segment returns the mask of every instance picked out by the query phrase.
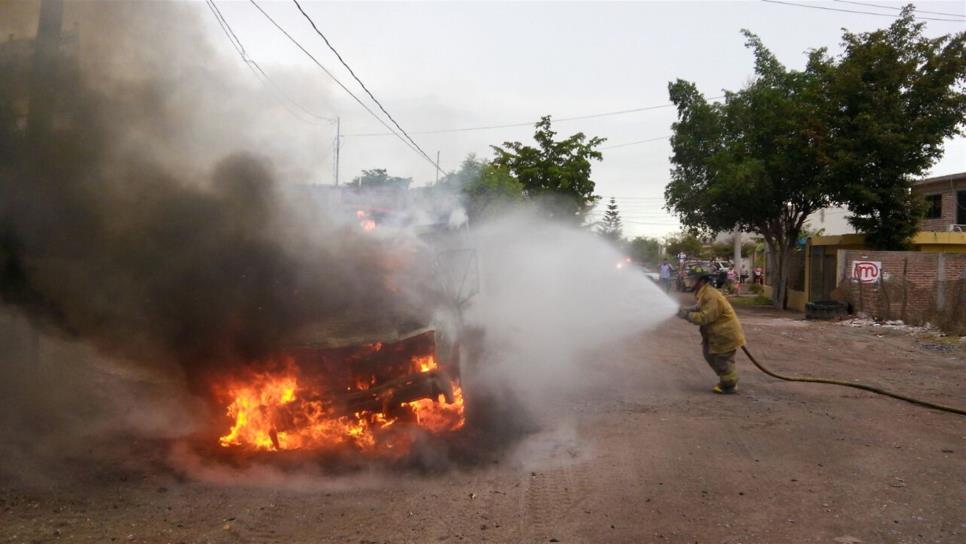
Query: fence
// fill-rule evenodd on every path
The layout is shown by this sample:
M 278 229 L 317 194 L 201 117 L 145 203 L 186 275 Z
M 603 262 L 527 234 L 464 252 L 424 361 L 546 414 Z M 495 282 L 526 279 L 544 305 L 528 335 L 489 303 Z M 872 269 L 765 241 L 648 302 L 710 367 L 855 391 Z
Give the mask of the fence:
M 900 320 L 912 324 L 931 323 L 950 333 L 966 335 L 966 254 L 849 250 L 844 252 L 844 261 L 838 288 L 855 312 L 884 320 Z

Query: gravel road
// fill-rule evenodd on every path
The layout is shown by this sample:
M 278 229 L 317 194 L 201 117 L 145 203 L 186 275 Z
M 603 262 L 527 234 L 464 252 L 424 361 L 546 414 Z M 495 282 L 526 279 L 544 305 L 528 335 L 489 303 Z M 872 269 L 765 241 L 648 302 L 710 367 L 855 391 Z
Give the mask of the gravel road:
M 715 377 L 702 361 L 696 328 L 674 319 L 657 329 L 596 353 L 586 365 L 587 386 L 559 394 L 547 408 L 555 416 L 503 452 L 436 470 L 363 471 L 332 478 L 302 475 L 234 477 L 214 471 L 204 478 L 168 463 L 170 445 L 133 441 L 124 462 L 111 462 L 109 452 L 70 464 L 71 470 L 30 486 L 0 479 L 0 542 L 252 542 L 344 543 L 467 542 L 883 543 L 966 543 L 966 419 L 845 388 L 779 382 L 758 372 L 739 355 L 740 394 L 721 397 L 709 392 Z M 966 343 L 921 332 L 800 320 L 800 315 L 760 309 L 738 308 L 753 352 L 778 371 L 862 381 L 949 404 L 966 405 Z M 107 442 L 90 444 L 92 454 L 113 446 Z

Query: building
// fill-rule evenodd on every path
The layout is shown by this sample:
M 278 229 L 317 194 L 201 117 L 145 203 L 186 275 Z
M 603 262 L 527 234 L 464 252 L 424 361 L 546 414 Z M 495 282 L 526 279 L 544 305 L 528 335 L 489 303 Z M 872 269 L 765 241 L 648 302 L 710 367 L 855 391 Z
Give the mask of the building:
M 955 323 L 951 330 L 961 330 L 966 317 L 955 310 L 966 299 L 966 189 L 966 172 L 924 179 L 914 183 L 912 197 L 924 199 L 928 207 L 918 232 L 909 240 L 910 251 L 898 252 L 871 251 L 862 234 L 832 231 L 808 238 L 799 258 L 792 259 L 787 301 L 789 308 L 804 311 L 806 303 L 845 298 L 857 310 L 880 317 L 923 322 L 927 320 Z M 856 262 L 875 263 L 878 280 L 870 284 L 856 279 L 854 271 Z M 834 212 L 834 217 L 848 212 Z
M 913 195 L 923 199 L 926 205 L 925 215 L 920 229 L 925 232 L 966 232 L 966 172 L 953 174 L 929 178 L 915 182 L 913 189 Z

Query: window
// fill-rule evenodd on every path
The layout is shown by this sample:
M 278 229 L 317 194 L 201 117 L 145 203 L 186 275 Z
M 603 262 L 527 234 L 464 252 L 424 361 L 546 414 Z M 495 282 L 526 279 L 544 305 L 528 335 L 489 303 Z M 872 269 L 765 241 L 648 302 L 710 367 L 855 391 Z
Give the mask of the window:
M 942 194 L 934 194 L 925 196 L 926 208 L 925 219 L 936 219 L 942 217 Z
M 966 191 L 959 191 L 957 195 L 957 224 L 966 224 Z

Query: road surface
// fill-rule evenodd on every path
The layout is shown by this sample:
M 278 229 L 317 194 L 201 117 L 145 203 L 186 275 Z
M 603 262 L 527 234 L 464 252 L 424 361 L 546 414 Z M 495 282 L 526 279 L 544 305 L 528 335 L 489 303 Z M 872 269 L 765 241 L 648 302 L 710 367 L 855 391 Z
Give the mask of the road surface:
M 124 462 L 110 462 L 95 454 L 109 444 L 90 444 L 92 455 L 102 461 L 77 460 L 70 472 L 31 487 L 0 480 L 0 542 L 268 542 L 343 543 L 464 542 L 883 543 L 966 543 L 966 418 L 834 386 L 783 383 L 763 375 L 739 355 L 740 395 L 719 397 L 709 392 L 716 379 L 701 359 L 696 328 L 674 319 L 653 330 L 595 354 L 587 363 L 587 386 L 560 396 L 548 408 L 557 416 L 541 430 L 528 434 L 507 451 L 438 470 L 362 471 L 335 478 L 264 475 L 254 488 L 215 468 L 202 480 L 168 463 L 169 453 L 152 457 L 153 446 L 134 443 Z M 779 371 L 859 380 L 944 403 L 966 405 L 966 342 L 898 329 L 803 321 L 798 314 L 738 308 L 753 353 Z

